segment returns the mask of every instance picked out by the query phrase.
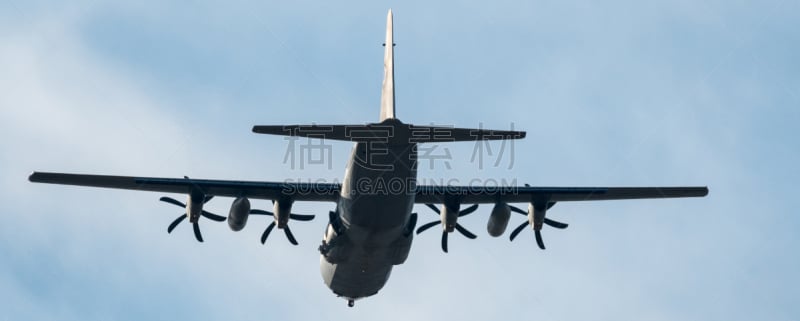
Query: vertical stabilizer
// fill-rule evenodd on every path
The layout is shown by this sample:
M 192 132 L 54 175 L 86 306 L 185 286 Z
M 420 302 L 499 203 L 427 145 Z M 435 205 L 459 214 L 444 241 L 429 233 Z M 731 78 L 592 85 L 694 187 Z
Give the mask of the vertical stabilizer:
M 380 121 L 391 118 L 395 118 L 395 103 L 394 80 L 394 72 L 393 63 L 394 65 L 393 52 L 394 45 L 393 38 L 393 31 L 392 12 L 390 8 L 387 18 L 386 36 L 384 46 L 385 46 L 384 63 L 384 74 L 381 97 L 381 110 Z

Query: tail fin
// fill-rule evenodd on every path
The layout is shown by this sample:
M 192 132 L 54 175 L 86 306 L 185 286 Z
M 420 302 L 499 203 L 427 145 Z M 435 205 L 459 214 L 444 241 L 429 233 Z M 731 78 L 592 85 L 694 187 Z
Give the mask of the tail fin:
M 253 127 L 254 133 L 289 136 L 361 142 L 382 142 L 390 144 L 408 144 L 471 141 L 514 139 L 525 138 L 525 131 L 509 131 L 446 127 L 420 126 L 403 123 L 396 118 L 395 108 L 394 74 L 393 61 L 393 16 L 390 8 L 387 18 L 386 36 L 384 62 L 384 76 L 382 89 L 380 123 L 361 125 L 271 125 Z
M 394 86 L 393 49 L 394 45 L 393 38 L 393 31 L 392 12 L 390 8 L 387 18 L 386 37 L 384 45 L 385 46 L 384 63 L 384 74 L 381 97 L 381 106 L 380 121 L 384 121 L 386 119 L 395 118 L 395 97 Z

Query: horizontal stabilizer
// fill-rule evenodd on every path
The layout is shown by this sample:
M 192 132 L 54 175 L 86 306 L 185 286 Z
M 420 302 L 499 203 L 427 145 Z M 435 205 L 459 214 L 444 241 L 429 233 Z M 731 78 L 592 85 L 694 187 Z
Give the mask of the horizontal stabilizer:
M 526 132 L 522 131 L 493 130 L 466 128 L 459 128 L 443 126 L 425 126 L 409 125 L 410 129 L 412 142 L 419 143 L 444 142 L 472 141 L 487 140 L 495 140 L 520 139 L 526 137 Z
M 253 126 L 253 133 L 303 137 L 360 142 L 384 142 L 392 144 L 429 143 L 488 140 L 520 139 L 525 137 L 525 131 L 513 131 L 459 128 L 444 126 L 421 126 L 405 124 L 395 119 L 387 119 L 380 123 L 360 125 L 279 125 Z

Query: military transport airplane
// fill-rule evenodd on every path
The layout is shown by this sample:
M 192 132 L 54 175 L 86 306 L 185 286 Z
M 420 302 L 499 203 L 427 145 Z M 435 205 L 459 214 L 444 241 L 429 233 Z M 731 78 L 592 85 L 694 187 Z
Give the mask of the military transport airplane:
M 261 236 L 262 244 L 275 226 L 282 230 L 293 245 L 297 243 L 288 226 L 289 220 L 311 220 L 314 216 L 291 214 L 292 203 L 298 201 L 332 202 L 337 206 L 330 213 L 319 250 L 321 254 L 320 267 L 323 280 L 333 293 L 348 300 L 348 305 L 353 306 L 355 300 L 376 294 L 386 284 L 393 266 L 405 263 L 410 250 L 418 216 L 411 211 L 415 204 L 424 204 L 439 215 L 439 220 L 418 227 L 416 234 L 439 224 L 442 229 L 441 248 L 447 253 L 448 234 L 456 231 L 469 238 L 477 237 L 457 223 L 458 218 L 474 212 L 479 204 L 493 204 L 487 228 L 489 234 L 495 237 L 504 234 L 511 212 L 527 215 L 527 220 L 509 234 L 512 241 L 527 225 L 533 229 L 538 247 L 545 249 L 540 230 L 544 224 L 561 230 L 568 225 L 546 218 L 547 211 L 558 202 L 658 198 L 701 197 L 708 195 L 708 187 L 545 187 L 515 186 L 505 187 L 416 185 L 418 144 L 524 138 L 526 132 L 410 125 L 396 119 L 395 106 L 392 10 L 387 16 L 380 122 L 363 125 L 291 125 L 253 126 L 254 133 L 349 141 L 355 143 L 341 184 L 323 183 L 269 182 L 115 176 L 33 172 L 28 179 L 32 182 L 188 194 L 186 204 L 166 196 L 161 201 L 184 207 L 186 211 L 168 226 L 168 233 L 188 217 L 198 241 L 203 241 L 198 223 L 201 216 L 216 221 L 227 221 L 232 230 L 239 231 L 245 226 L 249 215 L 271 215 L 274 219 Z M 203 211 L 203 205 L 215 196 L 234 198 L 227 218 Z M 251 208 L 250 199 L 271 200 L 274 205 L 271 212 Z M 388 188 L 379 189 L 363 188 L 379 182 Z M 527 211 L 516 207 L 510 203 L 527 203 Z M 462 210 L 462 204 L 474 204 Z

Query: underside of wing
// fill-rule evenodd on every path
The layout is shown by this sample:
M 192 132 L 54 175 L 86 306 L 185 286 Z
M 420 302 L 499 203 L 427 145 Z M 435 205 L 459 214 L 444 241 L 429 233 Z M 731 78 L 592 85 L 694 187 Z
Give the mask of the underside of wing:
M 417 186 L 416 203 L 433 203 L 440 202 L 447 198 L 454 198 L 465 204 L 502 202 L 509 203 L 518 203 L 538 201 L 552 202 L 642 199 L 697 197 L 705 197 L 708 193 L 708 187 L 540 187 L 518 186 L 499 187 L 447 186 Z
M 70 185 L 146 191 L 189 194 L 196 190 L 207 196 L 242 197 L 277 200 L 286 197 L 296 201 L 334 201 L 338 198 L 340 186 L 336 184 L 316 184 L 304 183 L 270 182 L 194 179 L 186 178 L 166 178 L 96 175 L 59 173 L 35 172 L 28 177 L 31 182 Z
M 544 250 L 545 246 L 542 229 L 545 225 L 557 229 L 565 229 L 569 225 L 546 217 L 548 210 L 558 202 L 637 199 L 703 197 L 708 194 L 708 187 L 539 187 L 521 186 L 500 187 L 446 186 L 418 186 L 415 202 L 425 204 L 434 212 L 441 215 L 439 219 L 424 225 L 417 230 L 417 234 L 435 225 L 441 225 L 445 228 L 442 233 L 442 249 L 447 253 L 447 237 L 449 232 L 456 230 L 468 238 L 474 238 L 474 234 L 467 231 L 457 223 L 458 217 L 474 212 L 478 203 L 493 203 L 494 205 L 490 215 L 487 230 L 491 236 L 498 237 L 505 232 L 512 212 L 526 216 L 526 220 L 522 222 L 510 233 L 509 239 L 513 241 L 528 225 L 533 231 L 538 248 Z M 517 207 L 508 203 L 528 203 L 527 209 Z M 460 204 L 476 204 L 462 210 Z M 436 208 L 435 203 L 442 204 L 442 210 Z M 448 229 L 449 225 L 455 228 Z
M 30 182 L 134 190 L 186 194 L 198 189 L 206 195 L 233 197 L 246 197 L 260 199 L 278 199 L 284 197 L 289 197 L 297 201 L 337 201 L 341 186 L 338 184 L 246 181 L 121 176 L 36 172 L 29 176 Z M 465 204 L 478 203 L 519 203 L 543 200 L 552 202 L 667 198 L 702 197 L 708 194 L 708 187 L 545 187 L 511 186 L 507 187 L 439 186 L 422 185 L 417 187 L 415 203 L 436 203 L 448 198 L 454 198 Z

